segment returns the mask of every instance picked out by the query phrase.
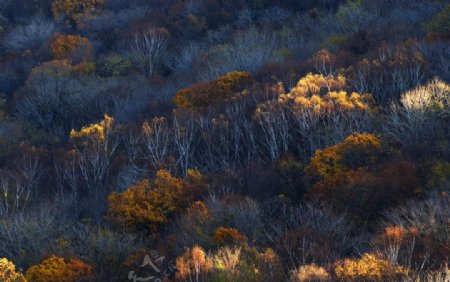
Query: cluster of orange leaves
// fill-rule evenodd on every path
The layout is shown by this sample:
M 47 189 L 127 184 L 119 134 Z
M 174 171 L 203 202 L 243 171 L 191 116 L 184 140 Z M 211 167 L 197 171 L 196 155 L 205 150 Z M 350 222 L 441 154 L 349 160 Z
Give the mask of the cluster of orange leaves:
M 168 222 L 170 216 L 178 212 L 184 208 L 188 202 L 205 188 L 205 177 L 195 170 L 188 170 L 186 179 L 175 177 L 165 170 L 159 170 L 156 175 L 155 179 L 151 182 L 145 179 L 133 185 L 123 192 L 113 192 L 108 197 L 108 218 L 113 222 L 119 225 L 123 224 L 128 228 L 135 230 L 148 231 L 155 232 L 160 225 Z
M 195 112 L 203 111 L 209 107 L 217 106 L 226 101 L 238 96 L 249 86 L 253 83 L 253 77 L 248 72 L 232 72 L 213 80 L 192 85 L 177 92 L 176 96 L 174 98 L 174 102 L 177 107 Z
M 27 270 L 26 277 L 27 281 L 34 282 L 64 282 L 87 281 L 93 281 L 93 271 L 91 266 L 80 260 L 75 258 L 69 260 L 65 260 L 64 258 L 53 256 L 38 264 L 31 267 Z
M 216 244 L 220 245 L 224 245 L 228 243 L 231 243 L 236 244 L 245 242 L 248 239 L 236 229 L 234 228 L 230 228 L 220 227 L 215 230 L 214 235 L 213 237 Z
M 50 41 L 50 48 L 53 56 L 57 59 L 70 59 L 77 56 L 82 60 L 86 60 L 90 58 L 93 52 L 93 48 L 89 41 L 89 39 L 78 35 L 64 35 L 57 33 L 55 33 Z
M 61 60 L 54 60 L 46 62 L 39 66 L 34 67 L 32 70 L 32 74 L 29 78 L 33 79 L 33 77 L 42 75 L 48 77 L 65 77 L 69 76 L 74 73 L 83 74 L 90 74 L 95 72 L 95 63 L 87 62 L 82 62 L 73 66 L 70 61 L 66 59 Z
M 187 279 L 190 277 L 194 277 L 202 273 L 207 273 L 212 271 L 214 264 L 212 260 L 207 255 L 202 248 L 198 246 L 195 246 L 191 249 L 187 249 L 184 254 L 176 259 L 176 265 L 177 273 L 176 275 L 178 279 Z
M 53 0 L 51 9 L 54 16 L 58 17 L 62 15 L 72 16 L 76 14 L 82 13 L 90 9 L 92 9 L 99 5 L 103 5 L 106 0 Z

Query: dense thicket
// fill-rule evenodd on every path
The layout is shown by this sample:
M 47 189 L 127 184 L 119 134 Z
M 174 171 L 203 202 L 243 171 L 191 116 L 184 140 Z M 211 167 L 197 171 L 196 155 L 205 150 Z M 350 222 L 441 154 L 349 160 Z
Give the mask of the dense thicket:
M 0 0 L 0 281 L 409 281 L 450 281 L 450 4 L 445 0 L 331 0 L 309 1 L 281 0 L 41 0 Z

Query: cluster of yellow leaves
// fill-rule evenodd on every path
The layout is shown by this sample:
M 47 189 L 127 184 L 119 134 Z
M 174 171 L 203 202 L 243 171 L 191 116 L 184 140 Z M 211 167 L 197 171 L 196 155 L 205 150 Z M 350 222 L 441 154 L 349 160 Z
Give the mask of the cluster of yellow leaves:
M 87 126 L 82 128 L 81 130 L 77 131 L 73 129 L 70 134 L 70 138 L 72 141 L 76 141 L 80 140 L 84 145 L 87 139 L 99 143 L 103 143 L 106 139 L 107 135 L 111 130 L 114 122 L 114 118 L 109 116 L 110 115 L 105 114 L 103 120 L 98 123 Z
M 85 60 L 89 59 L 92 54 L 93 48 L 89 41 L 89 39 L 78 35 L 62 35 L 56 32 L 50 42 L 50 48 L 53 56 L 57 59 L 68 59 L 72 58 L 76 56 L 80 57 L 80 59 Z
M 215 230 L 214 235 L 214 239 L 215 243 L 219 245 L 223 245 L 229 243 L 235 243 L 233 244 L 245 242 L 247 238 L 243 235 L 236 229 L 234 228 L 230 228 L 220 227 Z
M 360 259 L 347 259 L 337 262 L 334 269 L 336 277 L 340 280 L 345 281 L 391 281 L 394 279 L 399 279 L 407 274 L 407 269 L 399 266 L 392 265 L 389 261 L 381 259 L 372 254 L 365 253 Z
M 289 93 L 280 95 L 279 100 L 280 103 L 292 103 L 297 110 L 312 110 L 317 114 L 325 114 L 335 112 L 342 112 L 354 110 L 365 111 L 374 111 L 374 101 L 372 95 L 368 94 L 360 94 L 355 92 L 349 93 L 343 90 L 346 85 L 345 77 L 340 75 L 336 76 L 331 75 L 325 76 L 318 74 L 312 74 L 310 73 L 301 79 L 293 89 Z
M 7 258 L 0 258 L 0 281 L 7 282 L 24 282 L 26 281 L 24 276 L 23 275 L 20 271 L 16 271 L 16 268 L 14 264 L 6 259 Z
M 304 169 L 313 177 L 325 178 L 329 176 L 344 172 L 350 169 L 354 169 L 366 165 L 370 165 L 375 163 L 382 152 L 382 143 L 378 135 L 370 134 L 359 134 L 357 133 L 348 137 L 342 142 L 333 146 L 328 147 L 322 150 L 316 150 L 309 165 Z
M 292 89 L 290 93 L 286 94 L 280 96 L 280 100 L 290 99 L 294 99 L 294 100 L 298 97 L 310 97 L 316 95 L 320 95 L 327 92 L 339 90 L 344 88 L 346 84 L 346 78 L 340 75 L 336 76 L 331 75 L 325 76 L 319 74 L 315 74 L 309 73 L 304 77 L 299 80 L 296 86 Z
M 322 267 L 315 264 L 307 264 L 309 265 L 304 265 L 300 266 L 297 270 L 291 272 L 291 281 L 294 282 L 316 281 L 330 281 L 330 274 Z
M 63 258 L 53 256 L 43 261 L 38 265 L 33 266 L 29 268 L 26 274 L 26 277 L 29 282 L 64 282 L 87 281 L 93 281 L 93 274 L 91 266 L 78 259 L 73 258 L 66 262 Z
M 225 101 L 229 100 L 241 93 L 247 87 L 251 85 L 253 81 L 253 77 L 248 72 L 232 72 L 225 75 L 214 80 L 195 84 L 187 88 L 182 89 L 178 91 L 173 101 L 178 108 L 198 112 L 206 109 L 210 107 L 218 106 Z
M 307 113 L 318 118 L 325 117 L 334 113 L 365 112 L 372 113 L 376 112 L 375 102 L 371 94 L 362 94 L 354 92 L 350 93 L 344 90 L 346 86 L 346 78 L 340 75 L 336 76 L 330 75 L 325 76 L 320 74 L 314 74 L 310 73 L 299 80 L 296 86 L 288 93 L 284 93 L 281 89 L 278 100 L 265 102 L 259 105 L 256 110 L 256 115 L 269 114 L 279 106 L 283 106 L 287 105 L 291 107 L 294 113 L 301 115 Z
M 159 225 L 168 222 L 170 216 L 184 208 L 188 201 L 205 188 L 204 176 L 195 170 L 188 170 L 186 180 L 173 176 L 165 170 L 158 171 L 155 179 L 151 182 L 145 179 L 131 186 L 125 191 L 120 193 L 114 192 L 108 196 L 108 218 L 113 222 L 117 224 L 123 224 L 133 230 L 156 231 Z

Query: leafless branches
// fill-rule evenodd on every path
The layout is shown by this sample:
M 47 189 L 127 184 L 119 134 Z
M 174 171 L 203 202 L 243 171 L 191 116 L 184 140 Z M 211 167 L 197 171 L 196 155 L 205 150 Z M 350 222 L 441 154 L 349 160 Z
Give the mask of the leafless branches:
M 136 59 L 142 61 L 145 66 L 144 70 L 148 78 L 152 77 L 156 73 L 167 48 L 167 42 L 168 36 L 166 31 L 160 29 L 150 28 L 140 34 L 135 34 L 134 39 L 132 43 L 132 49 L 137 55 Z

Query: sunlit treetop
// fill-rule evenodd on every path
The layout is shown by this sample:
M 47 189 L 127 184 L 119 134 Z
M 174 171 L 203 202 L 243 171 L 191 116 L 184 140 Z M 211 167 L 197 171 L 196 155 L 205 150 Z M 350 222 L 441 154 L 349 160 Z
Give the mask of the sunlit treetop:
M 406 92 L 402 95 L 400 101 L 402 106 L 406 109 L 412 111 L 427 111 L 450 110 L 450 85 L 439 79 L 435 79 L 425 85 L 421 86 Z
M 319 74 L 315 74 L 309 73 L 304 77 L 299 80 L 297 84 L 288 94 L 282 95 L 280 97 L 281 100 L 286 99 L 295 99 L 298 97 L 310 97 L 315 95 L 319 95 L 327 92 L 341 90 L 346 86 L 346 78 L 340 75 L 336 76 L 331 75 L 325 76 Z
M 13 282 L 24 282 L 26 281 L 24 276 L 20 271 L 16 271 L 16 266 L 11 262 L 7 260 L 9 259 L 4 258 L 0 258 L 0 281 Z
M 396 281 L 407 274 L 408 270 L 403 267 L 394 265 L 388 261 L 377 257 L 373 254 L 366 253 L 359 259 L 345 259 L 336 263 L 335 270 L 336 277 L 343 281 Z
M 300 114 L 306 111 L 314 113 L 317 116 L 322 116 L 334 113 L 343 113 L 353 111 L 376 112 L 375 102 L 371 94 L 362 94 L 354 92 L 350 93 L 345 90 L 346 86 L 346 78 L 340 75 L 336 76 L 330 75 L 326 76 L 319 74 L 314 74 L 310 73 L 301 79 L 293 89 L 287 94 L 281 93 L 277 101 L 271 101 L 260 104 L 257 109 L 257 114 L 267 112 L 272 107 L 278 105 L 289 105 L 293 108 L 295 112 Z
M 110 115 L 105 114 L 103 120 L 98 123 L 87 126 L 82 128 L 81 130 L 77 131 L 73 129 L 70 134 L 70 139 L 74 141 L 79 140 L 86 140 L 81 142 L 84 143 L 88 140 L 92 140 L 100 143 L 105 141 L 108 134 L 112 128 L 114 122 L 114 118 L 109 116 Z

